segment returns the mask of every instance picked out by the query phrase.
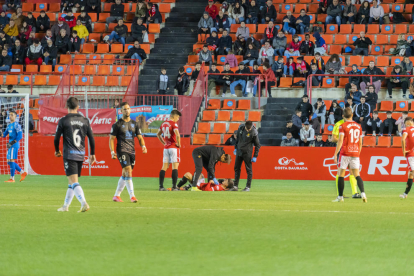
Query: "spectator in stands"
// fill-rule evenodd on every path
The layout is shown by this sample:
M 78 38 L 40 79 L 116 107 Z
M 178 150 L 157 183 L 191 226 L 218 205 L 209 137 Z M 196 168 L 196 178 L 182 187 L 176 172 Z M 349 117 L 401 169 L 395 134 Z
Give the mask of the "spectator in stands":
M 81 13 L 87 11 L 85 12 L 92 13 L 97 13 L 99 16 L 99 14 L 101 11 L 101 1 L 99 0 L 86 0 L 86 5 L 85 9 L 81 11 Z M 145 6 L 141 1 L 142 6 L 144 6 L 145 8 Z M 137 9 L 138 9 L 139 4 L 138 2 Z M 145 13 L 144 16 L 145 18 Z
M 314 60 L 313 58 L 310 65 L 315 64 L 317 68 L 317 70 L 320 70 L 324 75 L 325 69 L 325 61 L 321 58 L 321 54 L 318 52 L 316 52 L 314 56 Z
M 342 19 L 342 24 L 351 24 L 355 22 L 357 11 L 356 7 L 351 2 L 351 0 L 346 0 L 346 4 L 347 5 L 343 6 Z
M 273 70 L 276 77 L 283 77 L 285 68 L 284 62 L 284 58 L 282 56 L 278 56 L 276 61 L 274 62 L 272 66 L 272 70 Z
M 28 65 L 32 63 L 35 63 L 40 66 L 43 62 L 42 56 L 43 52 L 42 51 L 42 47 L 38 39 L 35 39 L 33 42 L 33 46 L 32 44 L 29 48 L 28 47 L 27 56 L 25 60 L 25 64 Z
M 296 106 L 296 110 L 300 110 L 301 112 L 301 118 L 302 122 L 308 121 L 309 120 L 309 116 L 311 115 L 313 111 L 313 107 L 312 106 L 309 102 L 309 99 L 307 95 L 303 95 L 302 97 L 302 101 Z
M 259 6 L 256 5 L 256 1 L 254 0 L 252 0 L 248 9 L 246 17 L 246 23 L 249 24 L 257 24 L 260 13 L 260 9 Z
M 114 40 L 118 42 L 121 42 L 125 47 L 125 39 L 128 32 L 128 30 L 127 26 L 123 24 L 123 19 L 119 19 L 118 22 L 118 24 L 114 29 L 109 36 L 105 36 L 104 41 L 108 43 L 110 45 L 113 41 Z M 118 1 L 120 0 L 116 0 Z
M 370 75 L 384 75 L 384 74 L 381 69 L 375 66 L 375 62 L 374 61 L 370 61 L 368 67 L 364 70 L 363 75 L 367 75 L 367 77 L 363 77 L 361 82 L 360 84 L 361 92 L 365 94 L 365 89 L 367 85 L 373 84 L 375 87 L 375 93 L 379 94 L 378 93 L 381 87 L 381 83 L 383 79 L 383 77 L 372 77 L 372 84 Z
M 52 40 L 53 44 L 54 42 L 54 38 L 52 37 L 52 33 L 50 29 L 49 28 L 46 32 L 45 36 L 41 39 L 41 44 L 43 48 L 47 46 L 47 42 L 48 40 Z
M 333 54 L 329 59 L 326 64 L 325 69 L 326 69 L 325 73 L 328 74 L 340 74 L 342 67 L 339 56 L 337 54 Z
M 224 29 L 223 32 L 222 36 L 218 41 L 218 46 L 217 50 L 219 55 L 223 55 L 229 53 L 230 50 L 231 52 L 232 46 L 232 39 L 229 35 L 228 37 L 228 29 Z M 218 20 L 221 17 L 217 17 Z M 236 65 L 237 67 L 237 64 Z
M 286 16 L 283 18 L 282 23 L 282 30 L 287 34 L 289 33 L 293 35 L 296 33 L 296 18 L 293 16 L 292 15 L 291 11 L 287 11 Z
M 135 17 L 134 21 L 136 22 L 135 18 L 136 19 L 141 17 L 144 23 L 146 20 L 147 12 L 148 12 L 146 4 L 143 2 L 138 2 L 136 8 L 135 13 Z
M 332 104 L 328 112 L 329 113 L 328 120 L 328 124 L 334 124 L 339 121 L 342 120 L 343 110 L 339 105 L 337 101 L 335 100 L 333 100 Z
M 345 99 L 349 98 L 353 99 L 352 100 L 353 105 L 356 105 L 360 103 L 360 98 L 362 97 L 362 93 L 360 92 L 355 84 L 351 84 L 351 90 L 347 95 L 346 93 Z
M 86 6 L 86 0 L 75 0 L 74 3 L 74 8 L 71 10 L 75 13 L 81 10 L 85 10 Z M 75 21 L 76 23 L 76 18 Z
M 298 145 L 298 144 L 295 138 L 294 139 L 291 132 L 287 132 L 286 135 L 286 139 L 283 139 L 280 145 L 282 147 L 297 147 Z
M 219 12 L 217 6 L 214 5 L 214 0 L 210 0 L 208 1 L 208 5 L 205 9 L 205 11 L 207 11 L 212 19 L 215 20 Z
M 8 50 L 4 49 L 2 50 L 2 54 L 0 58 L 0 71 L 4 71 L 9 72 L 11 68 L 12 64 L 12 57 L 8 55 L 7 51 Z
M 12 54 L 12 64 L 23 64 L 25 53 L 25 49 L 21 44 L 20 40 L 17 39 L 11 50 Z
M 403 58 L 403 61 L 401 61 L 401 66 L 403 70 L 405 70 L 408 75 L 412 75 L 413 71 L 413 64 L 409 58 L 408 56 L 407 56 Z
M 294 73 L 294 77 L 305 77 L 310 69 L 310 68 L 309 64 L 305 61 L 304 60 L 303 56 L 299 56 L 297 59 L 296 63 L 296 67 Z
M 110 14 L 110 16 L 106 18 L 106 23 L 109 24 L 115 21 L 119 22 L 119 20 L 122 20 L 124 15 L 124 6 L 121 2 L 121 0 L 115 0 L 115 3 L 111 5 Z M 153 23 L 152 21 L 151 23 Z
M 7 16 L 6 15 L 5 11 L 1 11 L 0 16 L 0 29 L 3 29 L 9 22 L 9 17 Z
M 284 53 L 284 55 L 288 58 L 292 56 L 300 56 L 300 51 L 299 53 L 301 43 L 299 40 L 299 39 L 298 35 L 293 35 L 293 37 L 292 41 L 288 44 L 287 43 L 287 47 Z
M 19 30 L 14 20 L 10 19 L 10 21 L 3 30 L 7 36 L 8 35 L 11 39 L 13 41 L 15 41 L 19 34 Z
M 393 117 L 392 119 L 392 111 L 387 111 L 387 119 L 385 119 L 383 123 L 380 126 L 380 136 L 383 136 L 384 132 L 388 134 L 390 136 L 393 134 L 395 134 L 398 128 L 396 124 L 395 125 L 396 121 Z
M 362 52 L 362 55 L 367 56 L 368 54 L 368 49 L 371 44 L 372 46 L 372 42 L 369 37 L 365 37 L 365 33 L 366 32 L 362 31 L 360 33 L 360 37 L 352 44 L 356 47 L 353 51 L 353 55 L 360 55 Z M 351 0 L 346 0 L 349 1 Z
M 376 133 L 380 133 L 380 129 L 382 122 L 378 117 L 378 111 L 375 111 L 372 113 L 372 117 L 369 117 L 367 122 L 366 125 L 366 132 L 368 133 L 372 133 L 372 136 L 376 136 Z M 366 134 L 364 133 L 363 133 L 364 135 Z
M 88 30 L 87 29 L 82 23 L 80 19 L 77 20 L 77 24 L 73 29 L 73 34 L 76 30 L 77 34 L 78 38 L 79 37 L 81 44 L 84 44 L 85 40 L 88 38 L 89 34 Z
M 225 31 L 229 32 L 230 28 L 230 21 L 228 17 L 222 12 L 224 11 L 219 11 L 219 13 L 217 17 L 215 19 L 215 24 L 213 28 L 211 29 L 213 30 L 220 33 Z
M 296 23 L 295 21 L 296 27 L 296 32 L 300 34 L 304 34 L 309 31 L 310 23 L 310 19 L 309 15 L 307 15 L 305 10 L 303 8 L 300 12 L 300 17 L 299 15 L 297 19 L 296 17 Z
M 69 37 L 67 34 L 65 29 L 61 29 L 60 31 L 60 35 L 56 37 L 55 41 L 55 45 L 58 51 L 58 53 L 67 54 L 68 52 Z
M 22 10 L 21 8 L 17 8 L 16 12 L 12 14 L 11 19 L 14 20 L 15 24 L 18 28 L 20 28 L 25 18 L 26 17 L 22 14 Z
M 327 8 L 327 14 L 328 16 L 326 18 L 326 25 L 331 24 L 335 24 L 335 21 L 338 26 L 339 27 L 341 23 L 341 19 L 342 9 L 341 5 L 339 5 L 339 1 L 337 0 L 333 0 L 331 5 Z
M 334 141 L 333 143 L 332 135 L 328 135 L 328 140 L 325 142 L 324 147 L 336 147 L 336 143 Z
M 314 51 L 315 45 L 311 40 L 310 42 L 310 36 L 311 35 L 307 34 L 305 35 L 305 39 L 301 42 L 300 49 L 299 48 L 300 53 L 305 55 L 306 56 L 310 55 L 314 55 Z
M 389 77 L 387 85 L 389 98 L 392 98 L 392 92 L 393 88 L 398 87 L 402 87 L 403 93 L 403 98 L 406 98 L 406 92 L 409 85 L 409 77 L 405 77 L 403 76 L 408 74 L 406 72 L 400 65 L 396 65 L 393 69 L 391 73 L 392 77 Z
M 273 42 L 277 34 L 278 29 L 274 25 L 273 21 L 270 21 L 264 31 L 264 36 L 262 40 L 261 39 L 261 44 L 264 44 L 266 40 L 267 41 Z
M 21 0 L 6 0 L 4 6 L 3 4 L 2 10 L 6 12 L 10 10 L 15 10 L 20 7 L 21 7 Z
M 297 140 L 297 142 L 299 141 L 300 137 L 300 130 L 302 127 L 302 123 L 300 119 L 301 118 L 298 118 L 300 126 L 300 129 L 298 126 L 294 125 L 292 120 L 287 121 L 285 130 L 284 130 L 283 134 L 282 139 L 286 139 L 287 137 L 287 133 L 291 133 L 293 138 Z
M 213 53 L 218 50 L 217 48 L 219 43 L 219 39 L 216 31 L 212 31 L 211 36 L 206 39 L 206 43 L 208 46 L 209 50 L 213 52 Z
M 131 36 L 127 37 L 126 39 L 126 43 L 130 43 L 134 41 L 139 41 L 139 43 L 148 42 L 149 42 L 148 34 L 148 30 L 146 26 L 143 23 L 143 22 L 142 18 L 136 18 L 135 17 L 136 21 L 132 23 L 131 28 Z
M 245 12 L 244 8 L 240 5 L 240 2 L 237 2 L 233 5 L 235 6 L 230 6 L 229 11 L 229 20 L 231 20 L 230 24 L 239 24 L 245 20 Z
M 247 39 L 246 43 L 249 44 L 251 44 L 255 47 L 253 48 L 260 49 L 262 45 L 260 41 L 256 40 L 253 35 L 252 33 L 251 36 Z
M 276 57 L 276 55 L 280 56 L 283 56 L 287 45 L 287 39 L 283 32 L 284 31 L 279 31 L 277 36 L 273 39 L 273 46 L 275 54 Z
M 11 40 L 9 36 L 2 31 L 0 29 L 0 48 L 1 50 L 4 46 L 5 45 L 9 45 L 11 44 Z
M 57 38 L 60 34 L 61 29 L 63 29 L 67 32 L 65 33 L 68 34 L 70 33 L 70 29 L 67 23 L 65 22 L 63 17 L 59 17 L 58 22 L 58 24 L 54 24 L 51 29 L 53 37 Z
M 313 36 L 315 39 L 315 48 L 314 50 L 315 54 L 318 53 L 320 53 L 321 57 L 322 55 L 326 55 L 327 47 L 325 40 L 321 37 L 319 32 L 315 32 L 313 35 Z
M 81 40 L 78 36 L 77 31 L 74 30 L 72 33 L 72 35 L 69 40 L 68 45 L 68 52 L 72 52 L 79 53 L 80 51 L 81 44 Z
M 202 64 L 200 61 L 195 64 L 195 69 L 194 69 L 190 78 L 190 82 L 194 83 L 197 79 L 201 70 L 201 66 Z
M 243 56 L 246 49 L 246 45 L 245 38 L 241 35 L 239 35 L 233 46 L 234 46 L 234 52 L 236 55 L 240 55 Z
M 383 7 L 379 5 L 377 0 L 374 0 L 372 1 L 373 5 L 370 9 L 370 15 L 369 22 L 367 23 L 372 24 L 373 22 L 377 22 L 381 25 L 384 24 L 384 18 L 383 20 L 384 15 L 384 11 Z
M 262 24 L 266 23 L 271 21 L 274 22 L 276 21 L 277 13 L 275 8 L 273 5 L 272 0 L 267 0 L 266 5 L 261 11 L 261 20 Z
M 244 56 L 244 61 L 243 59 L 242 63 L 247 64 L 249 64 L 249 66 L 253 66 L 254 62 L 258 59 L 258 54 L 259 54 L 257 49 L 252 45 L 254 44 L 248 44 L 248 47 Z
M 208 49 L 208 44 L 204 45 L 202 51 L 200 51 L 198 57 L 199 55 L 199 60 L 200 62 L 204 62 L 208 64 L 210 64 L 212 61 L 212 54 Z
M 402 132 L 406 127 L 404 122 L 405 120 L 408 116 L 408 111 L 403 111 L 402 113 L 402 117 L 401 115 L 396 122 L 396 124 L 398 128 L 398 130 L 397 135 L 402 136 Z
M 370 105 L 371 109 L 371 111 L 374 111 L 376 108 L 378 99 L 378 95 L 375 92 L 375 87 L 373 85 L 369 85 L 368 88 L 367 94 L 365 96 L 365 101 Z
M 318 98 L 316 103 L 313 106 L 313 116 L 319 118 L 320 118 L 321 126 L 323 130 L 325 125 L 326 119 L 326 112 L 327 112 L 325 103 L 323 102 L 322 98 Z M 313 118 L 315 119 L 317 118 Z
M 263 65 L 263 76 L 258 80 L 262 83 L 261 84 L 260 90 L 265 89 L 267 85 L 267 96 L 270 98 L 272 98 L 271 91 L 271 87 L 276 85 L 276 81 L 277 81 L 273 71 L 271 70 L 270 65 L 268 62 L 264 62 Z M 253 92 L 253 96 L 256 96 L 256 94 L 258 87 L 258 82 L 255 86 L 254 84 Z
M 76 26 L 76 18 L 73 14 L 71 10 L 70 10 L 66 13 L 68 14 L 64 17 L 65 21 L 68 25 L 70 29 L 71 29 Z
M 52 40 L 48 40 L 47 42 L 47 46 L 43 48 L 43 57 L 44 57 L 43 61 L 43 65 L 46 65 L 50 62 L 48 61 L 52 61 L 52 67 L 54 71 L 54 69 L 56 64 L 57 54 L 57 47 L 53 45 L 53 41 Z
M 353 102 L 353 98 L 349 96 L 347 96 L 346 99 L 345 108 L 349 107 L 352 108 L 353 113 L 355 110 L 355 106 L 356 106 Z
M 165 68 L 161 68 L 161 74 L 158 78 L 156 82 L 156 89 L 158 94 L 161 95 L 165 95 L 169 90 L 169 78 L 167 74 L 167 72 Z
M 72 0 L 61 0 L 61 11 L 62 13 L 68 10 L 72 10 L 72 9 L 74 6 L 74 1 Z
M 372 111 L 371 112 L 371 108 L 369 104 L 365 102 L 365 98 L 363 95 L 360 99 L 360 104 L 357 104 L 355 108 L 355 111 L 354 120 L 360 124 L 361 124 L 362 130 L 364 135 L 366 131 L 366 125 L 368 121 L 370 115 Z
M 412 41 L 410 39 L 409 41 L 405 40 L 405 36 L 403 34 L 399 34 L 398 37 L 396 48 L 391 48 L 389 52 L 390 54 L 400 56 L 406 56 L 404 55 L 410 56 L 411 54 L 411 48 L 410 46 Z
M 284 76 L 282 77 L 291 76 L 291 78 L 294 74 L 295 69 L 296 71 L 296 64 L 293 57 L 289 57 L 287 60 L 287 61 L 283 68 L 284 68 L 283 73 Z
M 325 142 L 322 139 L 322 134 L 317 134 L 316 136 L 316 140 L 312 141 L 309 146 L 312 147 L 323 147 L 325 146 Z
M 225 97 L 225 94 L 227 89 L 230 85 L 234 77 L 233 75 L 228 75 L 230 74 L 234 74 L 234 72 L 230 70 L 230 65 L 227 63 L 226 62 L 224 69 L 225 70 L 221 73 L 224 75 L 218 76 L 220 77 L 216 80 L 216 84 L 222 85 L 222 97 Z
M 32 30 L 36 32 L 36 20 L 33 16 L 32 12 L 28 12 L 27 17 L 24 18 L 23 23 L 26 22 L 28 26 L 31 26 Z
M 237 131 L 231 135 L 226 141 L 224 145 L 232 146 L 236 145 L 237 139 Z
M 257 59 L 258 65 L 265 64 L 263 63 L 267 62 L 270 64 L 272 64 L 274 59 L 274 49 L 270 46 L 270 42 L 268 41 L 266 41 L 264 46 L 260 49 L 259 54 L 258 61 Z
M 231 84 L 230 86 L 231 94 L 232 96 L 236 96 L 235 92 L 235 88 L 239 85 L 241 85 L 242 89 L 242 94 L 243 96 L 247 96 L 245 88 L 247 88 L 246 87 L 248 76 L 236 76 L 238 75 L 234 76 L 234 80 Z M 249 67 L 246 66 L 245 68 L 244 63 L 240 63 L 239 66 L 238 70 L 236 70 L 235 74 L 248 74 L 251 72 L 250 71 Z
M 358 67 L 356 64 L 354 64 L 352 66 L 352 70 L 349 72 L 348 73 L 349 76 L 350 74 L 349 81 L 350 82 L 345 85 L 345 89 L 346 93 L 349 93 L 350 87 L 351 89 L 351 84 L 355 84 L 358 88 L 360 86 L 361 78 L 362 77 L 356 76 L 351 76 L 354 75 L 362 75 L 361 69 L 360 71 Z
M 37 31 L 44 32 L 49 29 L 50 29 L 50 19 L 46 14 L 44 10 L 43 9 L 40 13 L 40 16 L 37 17 L 36 22 Z M 59 24 L 54 24 L 57 25 Z M 60 17 L 59 18 L 60 20 Z
M 315 135 L 317 135 L 321 134 L 321 127 L 320 118 L 316 117 L 312 117 L 312 118 L 309 122 L 311 127 L 312 127 L 315 132 Z
M 216 81 L 221 77 L 218 75 L 209 75 L 208 78 L 208 91 L 210 92 L 214 86 L 216 86 L 220 84 Z M 217 69 L 217 68 L 215 63 L 212 63 L 208 72 L 209 74 L 213 73 L 217 74 L 221 72 Z
M 249 38 L 250 34 L 250 31 L 248 27 L 246 27 L 245 22 L 241 22 L 241 26 L 239 27 L 238 28 L 236 32 L 236 37 L 242 36 L 243 37 L 245 41 Z
M 139 60 L 140 64 L 141 63 L 147 58 L 147 56 L 145 52 L 141 47 L 140 49 L 140 45 L 139 41 L 134 41 L 134 47 L 129 48 L 127 53 L 124 57 L 124 59 L 130 59 Z
M 212 18 L 209 15 L 207 11 L 205 11 L 200 19 L 198 23 L 198 34 L 210 34 L 211 30 L 214 26 L 214 22 Z
M 311 127 L 309 122 L 307 121 L 304 122 L 304 126 L 300 131 L 300 140 L 299 145 L 302 146 L 309 146 L 311 142 L 315 140 L 315 130 Z
M 178 75 L 176 79 L 176 83 L 174 88 L 177 89 L 178 95 L 184 95 L 188 90 L 190 82 L 188 77 L 186 73 L 185 72 L 185 68 L 180 66 Z
M 231 68 L 236 67 L 238 66 L 238 62 L 236 57 L 233 52 L 234 51 L 229 51 L 226 57 L 224 62 L 229 64 Z
M 357 19 L 356 23 L 359 24 L 368 24 L 368 23 L 370 16 L 370 4 L 368 1 L 364 1 L 361 5 L 358 12 L 357 17 Z
M 324 74 L 322 71 L 318 69 L 316 64 L 311 64 L 311 69 L 308 73 L 305 78 L 306 78 L 311 75 L 318 74 L 318 75 L 323 74 Z M 320 86 L 323 77 L 321 76 L 312 76 L 312 86 Z M 304 93 L 307 94 L 307 84 L 305 81 L 305 88 Z
M 21 29 L 20 27 L 20 32 L 18 37 L 20 41 L 25 45 L 29 37 L 32 30 L 32 27 L 27 24 L 27 22 L 23 22 Z
M 294 124 L 297 128 L 301 129 L 302 127 L 302 113 L 301 109 L 296 109 L 295 112 L 296 113 L 292 115 L 292 120 L 293 126 Z

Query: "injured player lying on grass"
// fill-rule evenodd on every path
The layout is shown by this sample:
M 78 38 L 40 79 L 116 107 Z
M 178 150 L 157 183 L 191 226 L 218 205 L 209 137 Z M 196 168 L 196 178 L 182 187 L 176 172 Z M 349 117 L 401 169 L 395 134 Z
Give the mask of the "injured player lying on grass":
M 220 179 L 218 180 L 219 184 L 217 186 L 212 179 L 210 182 L 205 183 L 205 178 L 203 174 L 201 174 L 197 183 L 197 188 L 201 191 L 226 191 L 233 188 L 234 186 L 234 181 L 231 179 Z M 179 189 L 184 191 L 191 190 L 192 185 L 193 181 L 193 176 L 191 173 L 187 172 L 177 185 Z M 191 184 L 184 186 L 188 181 Z M 171 191 L 172 189 L 173 188 L 169 188 L 166 190 Z

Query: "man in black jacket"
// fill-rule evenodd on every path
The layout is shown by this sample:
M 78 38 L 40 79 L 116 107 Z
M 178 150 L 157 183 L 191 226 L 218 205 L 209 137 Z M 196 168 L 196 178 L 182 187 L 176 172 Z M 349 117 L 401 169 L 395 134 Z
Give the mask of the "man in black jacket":
M 12 48 L 11 50 L 12 54 L 12 64 L 22 64 L 24 63 L 25 49 L 21 44 L 20 40 L 16 39 L 15 44 Z
M 4 71 L 9 72 L 12 65 L 12 57 L 7 54 L 7 50 L 5 49 L 3 49 L 2 52 L 2 54 L 0 58 L 0 71 Z
M 246 93 L 245 92 L 246 82 L 248 78 L 248 76 L 234 76 L 234 80 L 231 84 L 230 86 L 231 94 L 232 96 L 236 97 L 235 90 L 235 88 L 239 85 L 241 85 L 242 89 L 242 93 L 245 97 Z M 250 69 L 242 63 L 239 63 L 239 68 L 240 69 L 236 70 L 235 74 L 248 74 L 250 73 Z
M 228 37 L 228 31 L 224 29 L 222 37 L 219 39 L 217 51 L 219 55 L 224 55 L 228 53 L 232 48 L 232 39 L 229 35 Z
M 5 44 L 10 45 L 11 45 L 11 39 L 9 35 L 8 37 L 8 35 L 3 32 L 5 31 L 0 30 L 0 46 L 1 46 L 0 48 L 3 48 Z
M 231 83 L 234 77 L 233 75 L 225 75 L 227 74 L 233 74 L 234 72 L 230 70 L 230 65 L 227 63 L 226 62 L 224 69 L 226 70 L 222 71 L 223 76 L 222 74 L 219 78 L 219 79 L 216 80 L 216 84 L 222 85 L 222 97 L 225 97 L 225 94 L 227 90 L 228 86 L 230 86 Z
M 69 40 L 68 45 L 68 51 L 71 52 L 79 53 L 80 51 L 81 43 L 81 39 L 78 37 L 77 32 L 76 30 L 72 32 L 72 36 Z
M 42 56 L 43 56 L 42 48 L 38 39 L 35 39 L 30 47 L 28 47 L 27 56 L 25 59 L 25 64 L 28 65 L 34 62 L 40 66 L 43 62 Z
M 302 114 L 301 118 L 302 122 L 307 122 L 305 121 L 309 120 L 309 116 L 311 115 L 313 110 L 312 106 L 309 102 L 307 94 L 302 96 L 302 101 L 296 106 L 296 110 L 300 110 L 302 113 Z
M 373 136 L 377 136 L 375 135 L 380 132 L 380 130 L 382 122 L 378 117 L 378 111 L 374 111 L 371 119 L 371 117 L 370 117 L 367 122 L 367 130 L 370 134 L 371 132 Z
M 309 70 L 305 75 L 306 80 L 308 77 L 308 76 L 316 74 L 318 75 L 325 74 L 320 70 L 318 69 L 316 64 L 315 63 L 311 64 L 311 70 Z M 312 86 L 318 86 L 321 84 L 323 76 L 312 76 L 311 78 Z M 304 95 L 305 94 L 307 94 L 308 87 L 307 86 L 307 82 L 305 81 Z
M 140 48 L 139 42 L 135 40 L 134 45 L 134 46 L 129 49 L 127 53 L 124 57 L 124 59 L 138 59 L 141 64 L 147 57 L 147 56 L 144 50 Z
M 190 82 L 188 76 L 185 71 L 185 69 L 184 67 L 180 67 L 179 69 L 179 73 L 176 79 L 176 82 L 175 89 L 177 89 L 178 95 L 184 95 L 187 91 L 189 87 Z
M 352 70 L 348 72 L 348 75 L 350 75 L 349 79 L 349 83 L 346 84 L 345 87 L 346 94 L 348 94 L 350 89 L 351 89 L 352 84 L 355 84 L 357 87 L 358 88 L 360 87 L 361 77 L 357 76 L 351 76 L 354 75 L 362 75 L 362 74 L 361 70 L 359 70 L 357 65 L 355 64 L 352 65 Z
M 396 121 L 393 117 L 392 119 L 392 113 L 391 111 L 387 111 L 387 119 L 385 119 L 383 123 L 380 126 L 380 136 L 383 136 L 385 130 L 387 130 L 388 135 L 390 136 L 393 134 L 395 134 L 398 129 L 397 125 L 396 124 L 395 125 Z
M 106 22 L 108 25 L 113 22 L 116 21 L 120 21 L 118 20 L 123 19 L 124 13 L 124 6 L 121 2 L 121 0 L 115 0 L 115 4 L 112 4 L 111 7 L 110 12 L 110 16 L 106 18 Z
M 52 37 L 52 33 L 50 29 L 49 28 L 46 32 L 46 34 L 41 40 L 41 44 L 43 48 L 46 47 L 47 47 L 48 43 L 47 44 L 48 40 L 51 40 L 53 44 L 54 42 L 54 38 Z
M 365 37 L 365 33 L 366 32 L 362 31 L 360 33 L 360 38 L 359 38 L 352 44 L 356 47 L 353 51 L 353 55 L 360 55 L 362 52 L 362 55 L 367 56 L 368 56 L 368 49 L 371 44 L 372 46 L 372 42 L 369 37 Z
M 209 75 L 208 77 L 208 92 L 210 92 L 213 87 L 219 85 L 217 81 L 218 80 L 220 76 L 218 75 Z M 209 74 L 212 73 L 220 73 L 220 71 L 216 68 L 216 64 L 214 62 L 211 66 L 209 71 L 208 72 Z
M 107 38 L 107 35 L 103 40 L 109 44 L 111 44 L 115 39 L 115 41 L 120 42 L 125 46 L 125 41 L 128 30 L 127 26 L 123 24 L 123 19 L 119 19 L 118 22 L 118 24 Z M 116 0 L 118 1 L 120 0 Z
M 38 32 L 44 32 L 49 29 L 50 29 L 50 18 L 46 15 L 45 11 L 42 10 L 40 13 L 40 16 L 37 17 L 36 22 L 36 28 Z
M 272 0 L 267 0 L 266 5 L 262 10 L 261 19 L 262 24 L 264 24 L 270 21 L 274 22 L 276 21 L 277 13 L 275 8 L 273 5 Z
M 53 71 L 56 64 L 57 54 L 57 47 L 53 45 L 52 39 L 47 41 L 47 46 L 43 48 L 43 54 L 44 58 L 43 65 L 47 65 L 49 61 L 52 61 L 52 65 Z
M 361 124 L 362 129 L 364 135 L 366 131 L 367 122 L 370 116 L 371 110 L 371 108 L 369 104 L 365 102 L 365 96 L 362 96 L 360 99 L 360 104 L 356 105 L 355 110 L 354 121 L 359 122 L 357 123 Z
M 92 33 L 92 22 L 91 17 L 87 14 L 85 10 L 82 10 L 80 15 L 78 16 L 77 20 L 80 20 L 82 24 L 86 27 L 89 33 Z
M 286 127 L 283 133 L 283 135 L 282 140 L 286 135 L 287 133 L 291 133 L 293 138 L 299 140 L 300 138 L 300 128 L 295 125 L 294 125 L 292 120 L 290 120 L 286 123 Z
M 382 70 L 375 66 L 375 62 L 374 61 L 370 61 L 368 66 L 363 73 L 363 75 L 367 75 L 367 77 L 363 77 L 362 80 L 360 84 L 361 92 L 365 94 L 366 85 L 367 86 L 371 84 L 374 85 L 375 89 L 375 93 L 377 93 L 378 94 L 381 87 L 381 83 L 384 78 L 385 77 L 378 76 L 372 77 L 372 84 L 370 75 L 384 75 L 384 73 Z
M 143 26 L 143 22 L 142 18 L 135 18 L 135 19 L 131 26 L 131 36 L 129 36 L 126 40 L 127 43 L 131 43 L 133 41 L 139 41 L 139 43 L 143 43 L 144 36 L 148 33 L 148 30 L 144 24 Z
M 297 33 L 303 34 L 309 30 L 310 24 L 310 18 L 308 14 L 307 16 L 305 9 L 303 9 L 300 11 L 300 15 L 297 19 L 296 17 L 296 29 Z
M 253 125 L 252 121 L 247 121 L 244 125 L 240 125 L 240 126 L 237 132 L 237 136 L 234 153 L 236 155 L 235 166 L 234 165 L 235 174 L 234 187 L 231 191 L 237 191 L 240 177 L 242 162 L 243 164 L 244 161 L 247 175 L 247 181 L 245 189 L 241 190 L 246 192 L 250 191 L 253 173 L 252 172 L 252 162 L 256 162 L 259 152 L 261 146 L 259 141 L 257 129 Z M 253 146 L 255 146 L 254 154 L 252 159 Z
M 195 167 L 194 179 L 199 179 L 203 168 L 207 169 L 208 177 L 208 181 L 213 180 L 216 185 L 220 185 L 215 175 L 215 165 L 219 162 L 230 164 L 231 160 L 231 156 L 225 153 L 224 149 L 222 147 L 208 146 L 203 146 L 197 148 L 193 150 L 192 156 L 194 161 Z M 192 184 L 192 191 L 200 191 L 196 186 L 198 181 L 194 181 Z
M 56 37 L 55 41 L 55 45 L 58 51 L 59 52 L 63 54 L 67 54 L 68 52 L 69 37 L 66 33 L 66 31 L 65 29 L 61 29 L 60 31 L 60 35 Z
M 101 11 L 101 1 L 99 0 L 86 0 L 86 11 L 90 13 L 90 12 L 99 14 Z
M 371 109 L 371 111 L 373 111 L 375 110 L 377 106 L 378 96 L 375 92 L 375 87 L 373 85 L 369 85 L 371 86 L 368 86 L 368 90 L 365 96 L 366 103 L 368 103 L 370 105 Z

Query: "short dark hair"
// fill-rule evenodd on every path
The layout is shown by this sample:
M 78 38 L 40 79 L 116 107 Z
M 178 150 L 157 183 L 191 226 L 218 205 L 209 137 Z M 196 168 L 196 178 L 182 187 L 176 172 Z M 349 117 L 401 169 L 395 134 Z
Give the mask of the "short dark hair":
M 318 102 L 322 102 L 323 101 L 322 98 L 318 98 L 317 101 Z
M 181 73 L 185 71 L 185 68 L 184 67 L 180 67 L 179 70 L 180 74 Z
M 224 154 L 225 158 L 225 161 L 224 162 L 228 164 L 232 163 L 231 162 L 231 155 L 227 154 Z
M 227 188 L 232 189 L 234 186 L 234 181 L 232 179 L 228 179 L 228 183 Z
M 392 111 L 387 111 L 386 114 L 392 114 Z
M 406 119 L 405 117 L 404 123 L 406 123 L 408 121 L 413 121 L 413 118 L 411 117 L 407 117 Z
M 378 111 L 375 111 L 372 113 L 378 115 Z
M 13 89 L 13 85 L 9 85 L 7 86 L 8 90 Z
M 291 134 L 292 136 L 292 133 L 290 131 L 286 133 L 286 135 L 287 137 L 287 134 Z
M 199 61 L 198 62 L 197 61 L 195 65 L 201 65 L 203 63 Z
M 181 117 L 182 115 L 180 111 L 179 113 L 179 111 L 175 109 L 171 111 L 170 116 L 174 116 L 177 115 Z
M 69 99 L 68 97 L 67 104 L 67 108 L 73 110 L 77 108 L 78 106 L 78 99 L 74 97 L 70 97 Z
M 297 109 L 295 112 L 295 114 L 300 113 L 298 112 L 303 112 L 301 110 Z
M 408 115 L 408 111 L 403 111 L 402 114 L 407 115 Z
M 13 110 L 9 110 L 9 113 L 14 113 L 17 117 L 17 112 L 16 111 L 12 109 Z
M 39 39 L 34 39 L 33 42 L 35 44 L 39 44 Z
M 300 12 L 305 11 L 306 13 L 305 9 L 301 9 Z
M 161 69 L 161 71 L 166 70 L 164 67 L 161 67 L 160 71 Z
M 126 105 L 130 105 L 126 102 L 122 102 L 120 105 L 120 109 L 121 108 Z
M 76 35 L 79 33 L 75 30 L 74 29 L 73 34 L 77 34 Z
M 270 68 L 270 66 L 269 62 L 264 62 L 263 65 L 264 67 L 269 68 Z
M 245 127 L 249 129 L 252 128 L 253 123 L 251 122 L 253 121 L 248 121 L 245 123 Z
M 318 52 L 317 53 L 316 51 L 315 56 L 319 55 L 318 56 L 322 55 Z

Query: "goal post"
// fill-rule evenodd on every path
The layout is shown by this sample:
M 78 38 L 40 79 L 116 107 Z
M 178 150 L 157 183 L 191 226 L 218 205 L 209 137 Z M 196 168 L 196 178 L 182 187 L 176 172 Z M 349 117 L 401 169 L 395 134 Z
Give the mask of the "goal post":
M 29 163 L 29 124 L 29 95 L 14 94 L 10 93 L 5 94 L 1 93 L 0 96 L 0 128 L 2 134 L 0 138 L 0 175 L 6 175 L 10 173 L 9 167 L 7 163 L 7 144 L 9 140 L 8 136 L 3 139 L 3 134 L 7 127 L 10 123 L 10 119 L 9 115 L 12 110 L 17 113 L 16 121 L 21 125 L 23 134 L 22 138 L 20 141 L 20 145 L 16 162 L 20 166 L 24 172 L 31 174 L 31 171 Z

